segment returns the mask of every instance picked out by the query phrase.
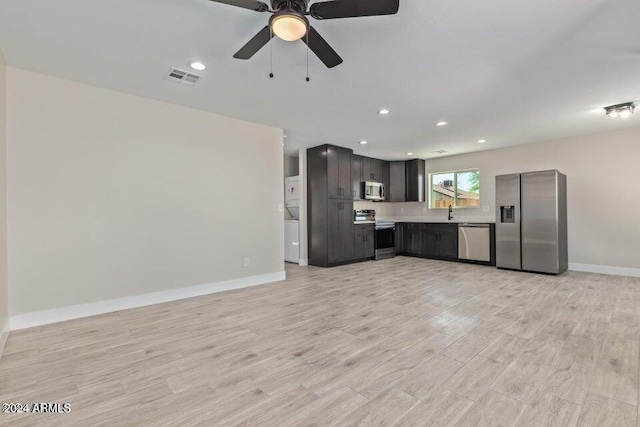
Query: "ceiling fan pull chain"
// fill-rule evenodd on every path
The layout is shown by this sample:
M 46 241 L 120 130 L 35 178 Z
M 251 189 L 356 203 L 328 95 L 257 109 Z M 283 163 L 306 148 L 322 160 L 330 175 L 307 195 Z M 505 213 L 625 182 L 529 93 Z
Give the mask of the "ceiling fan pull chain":
M 274 78 L 273 69 L 272 53 L 273 35 L 273 31 L 271 27 L 272 26 L 269 26 L 270 36 L 269 46 L 270 52 L 270 72 L 269 77 L 273 79 Z
M 306 66 L 307 72 L 306 81 L 308 82 L 310 81 L 309 74 L 309 32 L 307 29 L 306 38 L 306 42 L 307 46 L 306 53 Z

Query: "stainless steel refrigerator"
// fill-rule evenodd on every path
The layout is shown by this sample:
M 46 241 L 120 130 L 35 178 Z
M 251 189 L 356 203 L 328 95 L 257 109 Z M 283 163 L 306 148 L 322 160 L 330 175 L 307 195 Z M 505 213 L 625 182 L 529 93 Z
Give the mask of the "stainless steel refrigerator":
M 555 274 L 560 274 L 568 269 L 567 228 L 567 203 L 566 176 L 556 170 L 543 171 L 496 176 L 496 207 L 497 211 L 496 232 L 496 264 L 498 268 Z

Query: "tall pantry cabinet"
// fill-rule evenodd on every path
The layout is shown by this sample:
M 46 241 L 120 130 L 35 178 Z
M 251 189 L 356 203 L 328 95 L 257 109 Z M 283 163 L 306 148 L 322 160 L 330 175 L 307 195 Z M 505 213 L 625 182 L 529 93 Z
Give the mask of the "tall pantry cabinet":
M 350 262 L 354 259 L 354 245 L 353 182 L 352 177 L 353 153 L 351 149 L 329 145 L 322 145 L 307 150 L 307 186 L 308 232 L 309 260 L 310 265 L 323 267 Z

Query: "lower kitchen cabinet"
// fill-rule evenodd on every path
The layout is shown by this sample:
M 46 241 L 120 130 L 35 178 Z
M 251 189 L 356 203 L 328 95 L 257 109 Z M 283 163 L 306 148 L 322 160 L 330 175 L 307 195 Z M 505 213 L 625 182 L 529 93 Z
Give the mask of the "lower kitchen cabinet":
M 396 253 L 401 254 L 429 258 L 447 260 L 458 260 L 458 231 L 457 224 L 421 223 L 400 223 L 396 225 Z
M 364 224 L 360 225 L 354 225 L 354 259 L 369 259 L 374 257 L 375 247 L 375 228 L 374 224 Z
M 438 231 L 439 239 L 439 256 L 440 256 L 446 259 L 458 259 L 458 228 L 457 224 L 453 225 L 445 224 L 443 226 L 439 227 Z
M 408 238 L 408 223 L 396 223 L 395 234 L 395 254 L 407 254 L 408 252 L 406 246 L 406 242 Z

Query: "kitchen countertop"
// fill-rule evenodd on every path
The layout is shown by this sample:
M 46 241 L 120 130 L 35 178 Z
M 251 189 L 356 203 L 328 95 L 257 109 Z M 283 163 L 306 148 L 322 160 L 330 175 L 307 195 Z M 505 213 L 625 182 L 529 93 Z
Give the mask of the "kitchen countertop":
M 448 223 L 455 224 L 495 224 L 495 221 L 492 219 L 489 220 L 481 218 L 468 218 L 462 219 L 454 217 L 451 221 L 447 220 L 445 215 L 445 219 L 412 217 L 378 218 L 380 219 L 389 220 L 393 220 L 399 223 L 431 223 L 444 224 Z
M 423 223 L 446 224 L 495 224 L 495 221 L 479 221 L 475 220 L 473 221 L 469 220 L 461 221 L 454 219 L 450 221 L 444 220 L 426 219 L 422 219 L 394 218 L 396 219 L 388 218 L 381 218 L 378 220 L 387 221 L 394 221 L 397 223 Z M 354 221 L 354 225 L 376 224 L 376 221 Z
M 457 224 L 455 225 L 462 224 L 492 224 L 496 223 L 492 221 L 459 221 L 453 220 L 449 221 L 443 220 L 445 221 L 439 220 L 441 221 L 435 220 L 396 220 L 396 223 L 423 223 L 446 224 Z

